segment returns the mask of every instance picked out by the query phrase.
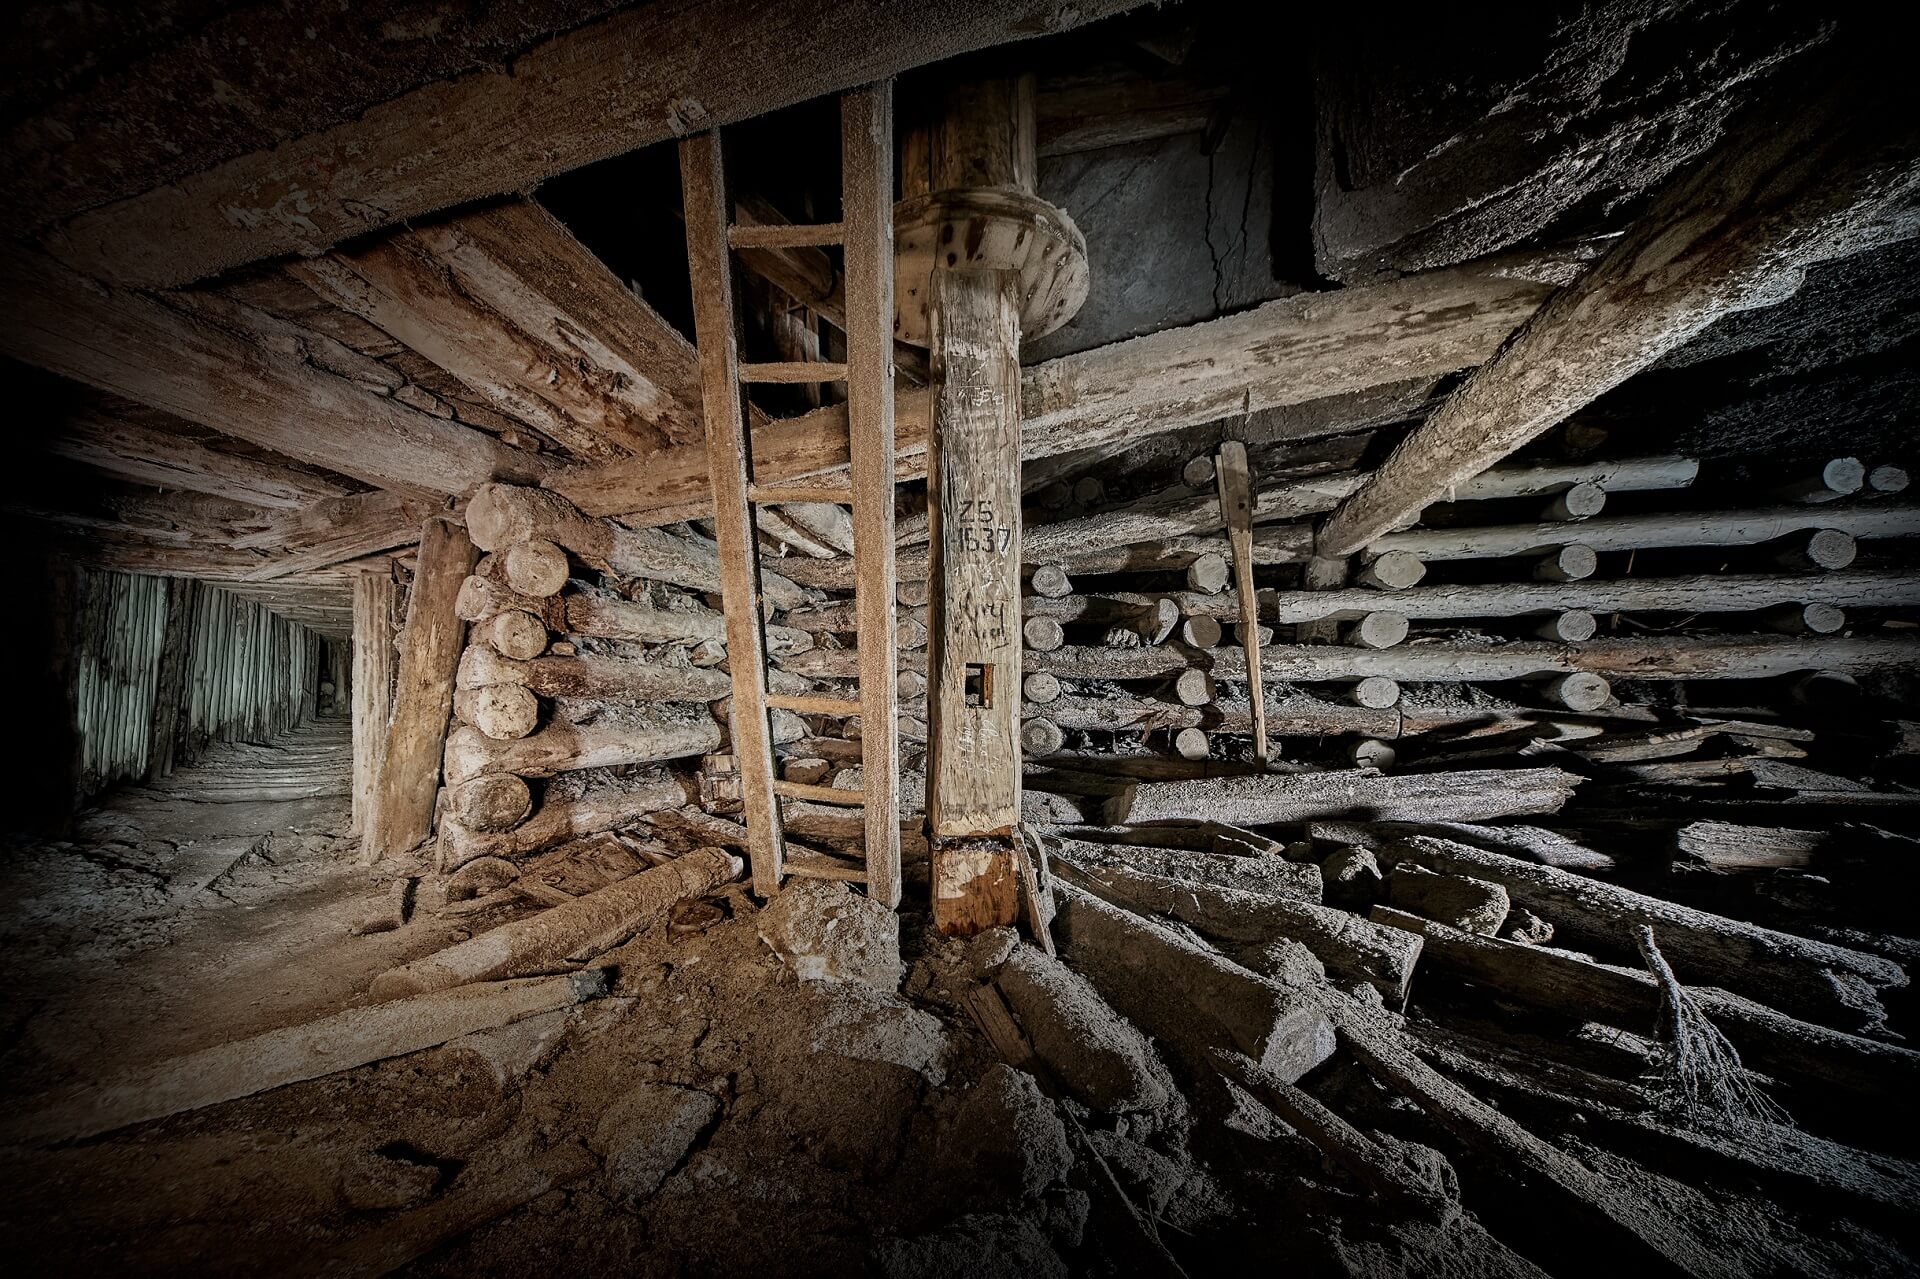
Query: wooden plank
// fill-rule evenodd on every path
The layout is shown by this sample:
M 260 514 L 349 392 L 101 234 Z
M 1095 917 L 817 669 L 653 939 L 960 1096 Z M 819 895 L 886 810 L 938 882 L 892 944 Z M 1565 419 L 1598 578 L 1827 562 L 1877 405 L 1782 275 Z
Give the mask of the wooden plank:
M 529 201 L 513 201 L 397 233 L 363 246 L 289 266 L 321 299 L 364 319 L 453 376 L 490 407 L 548 437 L 578 458 L 602 461 L 655 451 L 673 441 L 694 439 L 691 394 L 696 363 L 690 346 L 627 290 L 550 215 Z
M 807 486 L 803 485 L 780 485 L 770 486 L 750 485 L 748 499 L 757 504 L 806 504 L 810 503 L 849 504 L 854 500 L 852 487 L 833 485 Z
M 874 638 L 860 649 L 859 697 L 862 716 L 861 751 L 865 794 L 864 841 L 869 896 L 890 908 L 898 908 L 901 894 L 896 644 L 896 592 L 894 524 L 896 462 L 892 324 L 893 312 L 893 87 L 890 81 L 848 92 L 842 99 L 843 204 L 849 429 L 856 580 L 855 605 L 861 633 Z
M 1368 482 L 1325 521 L 1316 538 L 1321 556 L 1338 557 L 1355 553 L 1467 480 L 1732 312 L 1773 304 L 1797 287 L 1806 267 L 1870 243 L 1872 222 L 1882 209 L 1920 189 L 1920 130 L 1910 109 L 1874 109 L 1859 102 L 1858 79 L 1827 66 L 1832 81 L 1788 115 L 1770 97 L 1756 104 L 1703 161 L 1668 186 L 1644 216 L 1576 282 L 1556 296 L 1399 445 Z
M 1861 540 L 1920 536 L 1920 506 L 1880 501 L 1852 506 L 1788 506 L 1754 509 L 1643 513 L 1601 517 L 1576 523 L 1553 522 L 1480 528 L 1417 529 L 1386 534 L 1374 540 L 1370 552 L 1406 551 L 1424 560 L 1452 560 L 1543 554 L 1574 543 L 1600 552 L 1668 547 L 1755 546 L 1799 533 L 1833 530 Z
M 88 211 L 70 221 L 54 239 L 61 256 L 91 275 L 147 286 L 180 284 L 250 261 L 291 253 L 315 254 L 358 235 L 476 198 L 524 189 L 561 172 L 702 129 L 713 128 L 991 45 L 1062 31 L 1132 7 L 1139 0 L 981 0 L 958 9 L 940 0 L 853 0 L 827 7 L 760 0 L 694 0 L 690 4 L 644 5 L 550 39 L 506 63 L 421 88 L 368 109 L 350 121 L 231 160 L 174 184 Z
M 756 537 L 747 493 L 750 465 L 735 335 L 736 302 L 726 233 L 730 212 L 720 138 L 710 131 L 681 142 L 680 158 L 708 459 L 732 687 L 732 743 L 741 779 L 754 893 L 766 898 L 780 891 L 784 843 L 775 796 L 770 726 L 766 704 L 766 658 Z
M 377 486 L 455 495 L 489 479 L 517 475 L 535 482 L 549 471 L 544 460 L 506 447 L 482 432 L 424 413 L 323 367 L 319 356 L 352 356 L 336 343 L 235 302 L 220 308 L 219 319 L 170 306 L 164 299 L 98 286 L 30 249 L 0 248 L 0 301 L 15 319 L 0 331 L 0 349 L 16 358 L 285 455 Z
M 292 550 L 241 576 L 242 581 L 259 582 L 274 581 L 417 543 L 422 520 L 433 511 L 432 504 L 383 490 L 341 499 L 331 499 L 285 519 L 273 521 L 267 531 L 234 541 L 237 548 L 275 546 Z
M 843 363 L 823 361 L 788 361 L 784 362 L 764 362 L 738 365 L 740 380 L 747 384 L 809 384 L 846 381 L 847 368 Z
M 1261 679 L 1258 604 L 1252 573 L 1252 509 L 1251 486 L 1246 449 L 1241 441 L 1223 441 L 1217 455 L 1216 476 L 1221 508 L 1229 534 L 1239 606 L 1240 629 L 1245 655 L 1256 759 L 1264 765 L 1269 757 L 1268 733 Z
M 783 709 L 802 714 L 814 714 L 845 717 L 862 715 L 864 705 L 859 700 L 823 695 L 789 694 L 769 694 L 766 699 L 768 706 L 777 709 Z
M 246 505 L 272 509 L 299 509 L 322 499 L 347 495 L 347 489 L 311 472 L 217 449 L 184 434 L 126 420 L 106 411 L 84 411 L 67 417 L 45 443 L 47 451 L 130 481 L 215 496 Z
M 1021 375 L 1022 458 L 1029 461 L 1105 444 L 1120 444 L 1261 409 L 1343 399 L 1414 379 L 1438 379 L 1486 360 L 1553 290 L 1544 279 L 1564 263 L 1540 256 L 1409 276 L 1390 283 L 1278 300 L 1236 315 L 1136 338 L 1038 364 Z M 692 446 L 558 476 L 552 485 L 589 513 L 623 515 L 654 525 L 704 515 L 709 501 L 704 450 Z M 843 471 L 848 461 L 845 408 L 835 405 L 753 431 L 754 473 L 765 483 L 781 483 Z M 898 394 L 896 444 L 900 480 L 923 478 L 930 401 L 924 389 Z
M 408 608 L 391 719 L 379 775 L 376 800 L 369 815 L 362 859 L 371 861 L 404 853 L 426 838 L 432 828 L 442 751 L 450 720 L 456 673 L 466 628 L 455 612 L 455 598 L 478 557 L 463 527 L 437 517 L 425 522 Z
M 863 792 L 826 786 L 812 785 L 776 779 L 772 784 L 773 793 L 780 797 L 845 807 L 857 807 L 865 804 Z
M 729 243 L 736 249 L 763 249 L 828 246 L 841 243 L 844 233 L 842 222 L 805 224 L 758 224 L 736 225 L 729 228 Z
M 374 801 L 384 755 L 392 702 L 392 689 L 395 660 L 394 623 L 399 593 L 391 571 L 361 574 L 354 582 L 352 608 L 352 636 L 351 707 L 353 754 L 351 833 L 362 834 Z

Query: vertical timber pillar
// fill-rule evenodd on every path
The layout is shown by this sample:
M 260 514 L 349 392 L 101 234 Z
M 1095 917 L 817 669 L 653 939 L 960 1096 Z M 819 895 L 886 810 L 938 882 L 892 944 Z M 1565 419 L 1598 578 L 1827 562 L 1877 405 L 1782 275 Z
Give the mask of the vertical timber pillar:
M 393 708 L 373 804 L 363 841 L 362 861 L 371 861 L 407 851 L 427 837 L 432 828 L 444 742 L 451 717 L 455 678 L 466 631 L 454 608 L 458 592 L 476 562 L 476 552 L 463 526 L 435 517 L 423 526 L 398 668 Z
M 900 337 L 929 345 L 933 405 L 929 468 L 929 730 L 928 809 L 935 924 L 948 935 L 967 935 L 1015 922 L 1019 914 L 1019 875 L 1014 851 L 1020 814 L 1021 599 L 1020 346 L 1024 330 L 1037 337 L 1069 319 L 1085 295 L 1084 242 L 1070 220 L 1034 195 L 1035 143 L 1032 77 L 984 80 L 953 86 L 924 134 L 911 134 L 902 172 L 903 201 L 896 214 Z
M 397 600 L 397 586 L 390 568 L 382 572 L 361 574 L 354 583 L 351 694 L 353 768 L 351 830 L 355 834 L 365 833 L 384 754 L 392 701 L 392 687 L 395 658 L 393 623 Z

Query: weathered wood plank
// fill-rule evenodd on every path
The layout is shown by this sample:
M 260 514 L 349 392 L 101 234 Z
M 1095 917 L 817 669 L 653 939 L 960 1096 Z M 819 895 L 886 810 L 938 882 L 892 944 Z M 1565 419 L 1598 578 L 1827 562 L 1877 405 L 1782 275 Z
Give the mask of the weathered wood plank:
M 1029 460 L 1181 429 L 1252 410 L 1326 400 L 1421 377 L 1436 379 L 1482 362 L 1552 291 L 1553 260 L 1535 257 L 1413 276 L 1388 284 L 1282 299 L 1241 314 L 1137 338 L 1039 364 L 1022 372 L 1022 457 Z M 647 459 L 586 468 L 555 479 L 553 486 L 590 514 L 617 514 L 655 525 L 705 514 L 709 503 L 703 450 L 688 446 Z M 787 482 L 841 470 L 847 463 L 844 410 L 836 405 L 754 431 L 754 474 L 764 483 Z M 924 478 L 929 401 L 924 390 L 901 391 L 896 409 L 899 477 Z
M 691 344 L 629 290 L 553 216 L 529 200 L 514 200 L 402 230 L 367 247 L 343 250 L 289 268 L 323 298 L 372 324 L 450 373 L 499 411 L 547 435 L 579 458 L 605 461 L 697 439 L 696 360 Z
M 873 639 L 861 649 L 859 687 L 861 715 L 867 893 L 889 908 L 900 903 L 899 766 L 895 712 L 897 693 L 895 638 L 895 422 L 892 353 L 894 270 L 893 229 L 893 85 L 885 82 L 845 94 L 842 103 L 843 197 L 848 396 L 857 584 L 855 605 L 861 633 Z
M 346 489 L 310 472 L 219 450 L 180 434 L 117 418 L 106 412 L 84 412 L 66 418 L 47 440 L 45 447 L 52 453 L 134 482 L 212 495 L 251 506 L 274 509 L 299 509 L 326 498 L 344 496 Z
M 351 706 L 353 755 L 351 833 L 363 833 L 374 804 L 384 756 L 391 711 L 395 660 L 394 625 L 399 593 L 391 572 L 363 573 L 353 583 L 352 634 Z
M 773 762 L 766 696 L 766 654 L 756 537 L 747 491 L 751 472 L 735 335 L 736 300 L 727 237 L 730 207 L 720 136 L 708 131 L 681 142 L 680 158 L 709 468 L 733 693 L 731 719 L 733 746 L 745 805 L 754 892 L 765 898 L 780 891 L 784 845 L 774 787 Z
M 466 629 L 454 609 L 459 590 L 472 568 L 477 555 L 463 528 L 436 517 L 425 524 L 410 597 L 392 712 L 375 801 L 367 822 L 363 858 L 369 861 L 405 852 L 426 837 L 432 829 L 442 751 L 451 715 L 455 676 Z
M 542 459 L 506 447 L 483 433 L 422 412 L 323 367 L 325 357 L 354 355 L 336 343 L 238 303 L 222 304 L 216 316 L 171 306 L 165 299 L 96 285 L 30 249 L 0 249 L 0 300 L 14 319 L 0 331 L 0 348 L 15 358 L 314 465 L 382 487 L 457 495 L 488 479 L 516 476 L 535 481 L 548 470 Z
M 69 222 L 52 240 L 61 256 L 91 275 L 146 285 L 181 284 L 245 262 L 291 253 L 314 254 L 357 235 L 469 200 L 518 189 L 597 160 L 863 84 L 896 72 L 991 45 L 1065 30 L 1131 7 L 1136 0 L 985 0 L 959 8 L 926 0 L 855 0 L 829 7 L 753 0 L 698 0 L 691 4 L 647 4 L 553 38 L 504 65 L 430 85 L 376 106 L 343 124 L 232 160 L 182 181 L 90 211 Z

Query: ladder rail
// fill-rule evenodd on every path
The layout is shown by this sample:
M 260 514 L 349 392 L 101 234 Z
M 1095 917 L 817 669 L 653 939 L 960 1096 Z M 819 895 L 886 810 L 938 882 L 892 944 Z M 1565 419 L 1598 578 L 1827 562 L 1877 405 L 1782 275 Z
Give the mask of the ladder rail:
M 731 224 L 722 146 L 716 131 L 685 139 L 680 150 L 701 384 L 733 691 L 733 729 L 755 893 L 770 897 L 787 873 L 865 881 L 869 896 L 896 910 L 901 898 L 897 700 L 893 294 L 893 82 L 881 81 L 842 96 L 843 221 L 815 226 L 754 227 Z M 812 695 L 769 695 L 753 507 L 782 501 L 840 501 L 851 505 L 856 569 L 855 604 L 861 635 L 857 699 Z M 731 251 L 756 247 L 822 244 L 837 241 L 844 249 L 846 362 L 743 363 L 739 357 Z M 760 486 L 753 481 L 743 388 L 748 384 L 846 382 L 850 482 L 844 488 L 820 482 Z M 860 714 L 864 786 L 857 793 L 775 779 L 769 710 L 782 707 L 811 714 Z M 788 861 L 779 801 L 783 797 L 864 808 L 865 871 Z
M 901 897 L 894 509 L 895 503 L 893 141 L 893 83 L 888 80 L 847 92 L 842 98 L 843 209 L 841 226 L 845 277 L 846 370 L 856 577 L 855 603 L 861 637 L 859 652 L 867 891 L 872 898 L 895 910 Z
M 778 893 L 783 874 L 784 838 L 774 787 L 772 743 L 766 695 L 766 656 L 756 540 L 748 489 L 750 464 L 736 338 L 736 301 L 728 241 L 729 203 L 721 144 L 716 131 L 684 138 L 680 152 L 696 339 L 731 678 L 733 747 L 740 775 L 753 888 L 762 898 Z

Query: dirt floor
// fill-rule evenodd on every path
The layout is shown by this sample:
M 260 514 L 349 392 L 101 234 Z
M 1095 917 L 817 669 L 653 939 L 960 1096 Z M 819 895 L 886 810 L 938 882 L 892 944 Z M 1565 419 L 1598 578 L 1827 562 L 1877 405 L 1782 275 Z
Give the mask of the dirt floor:
M 598 960 L 619 974 L 611 995 L 429 1049 L 105 1135 L 53 1145 L 7 1143 L 0 1221 L 21 1274 L 521 1275 L 549 1268 L 591 1276 L 1164 1274 L 1216 1274 L 1251 1263 L 1311 1274 L 1492 1276 L 1589 1273 L 1585 1226 L 1520 1187 L 1500 1161 L 1471 1156 L 1412 1104 L 1338 1056 L 1302 1082 L 1385 1150 L 1423 1207 L 1384 1204 L 1245 1090 L 1139 1036 L 1072 973 L 1002 931 L 963 944 L 931 935 L 925 915 L 877 916 L 843 886 L 815 882 L 763 909 L 737 884 Z M 437 914 L 431 878 L 404 928 L 353 936 L 388 900 L 388 878 L 357 867 L 344 799 L 197 803 L 190 784 L 121 794 L 84 818 L 69 841 L 18 847 L 5 860 L 5 1094 L 16 1119 L 60 1096 L 167 1058 L 363 1004 L 375 975 L 534 907 L 463 916 Z M 1678 1214 L 1722 1275 L 1898 1273 L 1909 1269 L 1919 1177 L 1907 1162 L 1808 1139 L 1825 1172 L 1766 1170 L 1665 1126 L 1579 1098 L 1578 1072 L 1562 1064 L 1509 1088 L 1486 1076 L 1478 1089 L 1641 1200 Z M 1080 1040 L 1031 1074 L 1004 1066 L 964 1006 L 983 975 L 1016 970 L 1053 990 Z M 1512 1047 L 1498 1012 L 1468 1000 L 1449 1017 L 1446 1043 L 1483 1072 Z M 1543 1046 L 1538 1063 L 1582 1053 L 1594 1097 L 1644 1069 L 1643 1045 L 1601 1041 Z M 1836 1151 L 1866 1188 L 1836 1191 Z

